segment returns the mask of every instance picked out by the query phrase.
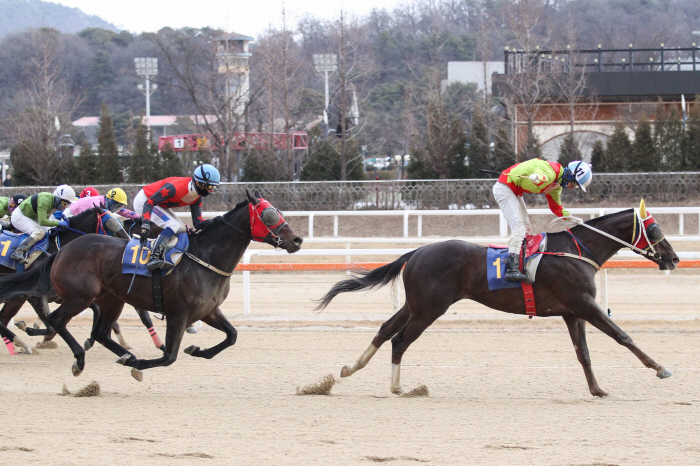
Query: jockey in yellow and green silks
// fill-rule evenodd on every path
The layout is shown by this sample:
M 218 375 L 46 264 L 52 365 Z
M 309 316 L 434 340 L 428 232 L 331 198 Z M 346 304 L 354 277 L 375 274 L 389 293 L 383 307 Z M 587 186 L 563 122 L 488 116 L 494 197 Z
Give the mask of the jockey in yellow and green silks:
M 592 172 L 590 167 L 587 163 L 580 161 L 571 162 L 565 167 L 558 163 L 536 159 L 532 159 L 515 165 L 503 171 L 493 189 L 494 196 L 512 232 L 509 247 L 508 261 L 504 278 L 510 281 L 526 281 L 528 276 L 519 269 L 520 253 L 525 235 L 531 233 L 531 226 L 522 196 L 525 192 L 538 194 L 545 193 L 550 210 L 559 217 L 566 217 L 571 215 L 561 204 L 561 193 L 564 186 L 571 189 L 579 186 L 584 192 L 592 179 Z

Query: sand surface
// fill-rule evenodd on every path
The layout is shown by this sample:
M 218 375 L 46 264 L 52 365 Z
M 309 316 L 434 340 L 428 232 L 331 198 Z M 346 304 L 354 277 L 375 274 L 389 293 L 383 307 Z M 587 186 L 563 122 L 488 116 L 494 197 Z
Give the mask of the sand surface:
M 232 293 L 222 308 L 239 330 L 238 344 L 211 360 L 195 359 L 181 352 L 174 366 L 145 371 L 142 384 L 132 379 L 127 368 L 115 364 L 116 357 L 99 345 L 88 352 L 85 372 L 77 379 L 69 373 L 73 358 L 64 342 L 35 356 L 10 356 L 0 348 L 0 415 L 5 423 L 0 439 L 0 457 L 6 464 L 241 464 L 454 464 L 567 465 L 700 464 L 700 297 L 698 272 L 616 271 L 609 275 L 610 303 L 614 318 L 645 352 L 674 372 L 674 376 L 661 381 L 626 349 L 593 329 L 587 335 L 594 370 L 600 384 L 611 395 L 603 399 L 592 398 L 561 319 L 532 319 L 499 313 L 470 302 L 458 303 L 407 350 L 402 367 L 402 382 L 405 390 L 424 384 L 430 389 L 430 397 L 405 399 L 390 394 L 390 344 L 384 345 L 366 368 L 336 384 L 330 396 L 296 396 L 296 387 L 310 384 L 354 361 L 369 344 L 378 325 L 392 314 L 389 290 L 342 296 L 321 314 L 314 313 L 311 298 L 319 298 L 342 274 L 253 274 L 251 316 L 242 316 L 241 275 L 233 276 Z M 121 321 L 125 336 L 139 356 L 150 358 L 160 355 L 129 308 Z M 194 343 L 207 348 L 221 341 L 223 334 L 205 327 L 198 334 L 186 334 L 182 348 Z M 64 382 L 72 393 L 94 380 L 102 386 L 99 398 L 73 398 L 60 395 Z M 89 315 L 76 319 L 70 328 L 80 342 L 88 336 Z M 33 323 L 32 312 L 26 305 L 19 316 Z M 34 345 L 40 338 L 21 336 Z

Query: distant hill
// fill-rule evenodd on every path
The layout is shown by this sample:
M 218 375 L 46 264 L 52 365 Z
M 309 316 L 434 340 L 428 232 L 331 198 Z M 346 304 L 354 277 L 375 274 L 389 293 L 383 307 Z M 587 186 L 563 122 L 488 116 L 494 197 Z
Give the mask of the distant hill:
M 29 28 L 51 27 L 66 33 L 75 33 L 89 27 L 119 31 L 114 25 L 94 15 L 87 15 L 79 9 L 39 0 L 0 0 L 0 37 L 6 34 Z

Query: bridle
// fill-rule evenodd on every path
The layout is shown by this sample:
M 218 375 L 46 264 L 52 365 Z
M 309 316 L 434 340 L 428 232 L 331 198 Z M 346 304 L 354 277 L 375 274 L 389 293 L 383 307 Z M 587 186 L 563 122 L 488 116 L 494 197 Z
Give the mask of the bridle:
M 267 200 L 260 198 L 258 204 L 249 203 L 250 229 L 250 233 L 244 231 L 231 223 L 223 217 L 218 217 L 222 222 L 228 226 L 256 242 L 264 242 L 271 236 L 275 249 L 282 246 L 283 240 L 279 235 L 280 230 L 287 224 L 281 212 L 277 209 Z
M 665 239 L 660 227 L 651 214 L 647 214 L 646 218 L 642 218 L 639 209 L 635 208 L 634 213 L 632 241 L 628 243 L 616 237 L 591 226 L 583 222 L 579 223 L 581 225 L 628 247 L 634 252 L 643 256 L 653 261 L 657 261 L 661 259 L 661 253 L 653 247 Z M 649 230 L 653 231 L 650 234 Z

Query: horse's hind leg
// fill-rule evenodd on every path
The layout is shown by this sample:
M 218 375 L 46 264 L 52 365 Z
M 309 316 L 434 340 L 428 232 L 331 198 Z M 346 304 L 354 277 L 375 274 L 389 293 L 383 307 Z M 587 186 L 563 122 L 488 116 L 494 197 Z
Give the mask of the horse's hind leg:
M 63 339 L 73 352 L 76 360 L 73 364 L 72 369 L 73 376 L 79 376 L 84 369 L 85 363 L 85 351 L 82 346 L 78 343 L 66 327 L 67 323 L 75 316 L 84 310 L 89 306 L 90 302 L 85 303 L 78 301 L 63 301 L 65 302 L 49 315 L 49 323 Z
M 400 366 L 403 355 L 407 349 L 423 332 L 428 327 L 445 311 L 440 313 L 423 316 L 411 315 L 408 321 L 392 339 L 392 372 L 391 389 L 392 393 L 399 395 L 404 393 L 400 383 Z
M 587 301 L 586 313 L 576 312 L 577 316 L 588 321 L 599 330 L 614 339 L 617 343 L 626 347 L 647 367 L 656 370 L 658 377 L 663 379 L 673 375 L 671 371 L 658 364 L 639 348 L 627 334 L 622 330 L 606 315 L 604 310 L 598 306 L 596 302 L 592 298 Z
M 144 310 L 140 310 L 136 310 L 144 326 L 147 328 L 155 346 L 162 351 L 165 351 L 165 346 L 154 328 L 154 326 L 148 311 Z
M 408 309 L 405 304 L 401 309 L 388 320 L 383 323 L 370 345 L 354 364 L 344 366 L 341 371 L 341 377 L 347 377 L 364 368 L 380 347 L 384 343 L 394 336 L 407 322 L 409 315 Z
M 590 358 L 586 340 L 585 327 L 585 321 L 573 315 L 564 315 L 563 318 L 568 328 L 572 342 L 576 352 L 577 357 L 583 368 L 584 372 L 589 388 L 591 394 L 595 396 L 607 396 L 607 393 L 600 388 L 596 380 L 592 370 Z
M 138 370 L 142 370 L 160 366 L 167 366 L 175 362 L 180 345 L 186 329 L 186 316 L 179 314 L 177 315 L 169 315 L 167 319 L 165 350 L 161 358 L 148 360 L 142 359 L 137 359 L 133 356 L 129 357 L 125 354 L 116 362 Z
M 31 348 L 28 346 L 12 332 L 0 321 L 0 335 L 7 348 L 10 355 L 15 355 L 19 353 L 16 350 L 15 345 L 20 348 L 20 353 L 32 354 Z
M 198 347 L 193 345 L 185 349 L 185 353 L 195 357 L 200 357 L 208 359 L 212 358 L 225 349 L 235 344 L 237 337 L 237 331 L 226 318 L 223 314 L 221 310 L 218 308 L 205 318 L 201 319 L 206 323 L 211 326 L 226 333 L 226 339 L 213 347 L 203 350 Z

